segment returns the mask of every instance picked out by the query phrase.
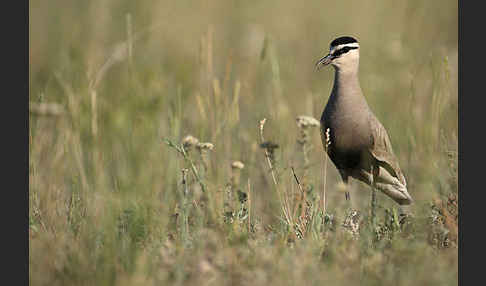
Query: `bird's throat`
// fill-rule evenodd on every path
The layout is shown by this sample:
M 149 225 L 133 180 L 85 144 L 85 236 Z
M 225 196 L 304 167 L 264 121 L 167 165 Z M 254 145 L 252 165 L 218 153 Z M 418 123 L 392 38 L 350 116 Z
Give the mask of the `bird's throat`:
M 359 82 L 358 71 L 337 69 L 335 71 L 333 88 L 331 96 L 338 97 L 334 100 L 342 101 L 341 100 L 347 101 L 350 100 L 354 101 L 356 100 L 360 101 L 360 99 L 364 100 Z

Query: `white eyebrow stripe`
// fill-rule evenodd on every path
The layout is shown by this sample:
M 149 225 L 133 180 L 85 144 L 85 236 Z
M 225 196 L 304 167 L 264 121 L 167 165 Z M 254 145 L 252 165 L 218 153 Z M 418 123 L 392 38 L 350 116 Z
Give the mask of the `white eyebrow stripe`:
M 336 50 L 338 50 L 344 47 L 358 47 L 359 49 L 359 44 L 357 43 L 347 43 L 349 44 L 344 44 L 336 46 L 331 47 L 330 50 L 332 52 Z

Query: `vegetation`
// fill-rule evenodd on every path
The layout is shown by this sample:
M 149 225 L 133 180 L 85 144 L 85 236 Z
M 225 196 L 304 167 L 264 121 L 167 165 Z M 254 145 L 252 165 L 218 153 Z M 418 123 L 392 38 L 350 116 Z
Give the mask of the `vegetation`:
M 449 285 L 458 285 L 457 85 L 457 2 L 453 1 L 310 1 L 91 1 L 31 0 L 29 18 L 29 103 L 29 280 L 31 285 Z M 338 172 L 325 155 L 316 121 L 327 101 L 334 80 L 332 68 L 315 71 L 314 63 L 326 53 L 331 39 L 341 35 L 354 35 L 361 43 L 360 81 L 369 105 L 387 129 L 415 203 L 409 210 L 412 215 L 401 217 L 395 203 L 379 192 L 376 227 L 369 223 L 371 189 L 358 181 L 351 181 L 351 207 L 345 202 Z

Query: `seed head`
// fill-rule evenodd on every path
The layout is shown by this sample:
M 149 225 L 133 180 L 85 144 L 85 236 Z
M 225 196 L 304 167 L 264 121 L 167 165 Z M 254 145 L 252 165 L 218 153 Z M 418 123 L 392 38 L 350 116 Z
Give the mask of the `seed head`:
M 301 115 L 296 118 L 297 124 L 297 125 L 299 128 L 316 127 L 320 126 L 320 122 L 314 118 L 313 117 Z
M 213 150 L 214 146 L 213 144 L 209 142 L 204 142 L 206 143 L 197 143 L 196 148 L 200 150 L 200 151 L 205 150 L 211 150 L 209 151 Z
M 188 150 L 190 149 L 198 144 L 199 144 L 199 140 L 195 137 L 191 135 L 187 135 L 182 141 L 182 142 L 184 149 Z
M 232 169 L 240 169 L 240 170 L 244 168 L 244 164 L 240 161 L 234 161 L 231 165 Z

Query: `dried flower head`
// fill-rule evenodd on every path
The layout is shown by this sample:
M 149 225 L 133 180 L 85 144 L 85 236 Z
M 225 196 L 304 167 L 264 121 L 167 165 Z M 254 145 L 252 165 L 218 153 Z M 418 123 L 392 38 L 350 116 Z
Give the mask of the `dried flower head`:
M 197 143 L 196 148 L 198 148 L 200 151 L 205 150 L 213 150 L 214 146 L 212 143 L 208 142 L 203 142 L 205 143 Z
M 316 127 L 320 126 L 320 122 L 314 118 L 313 117 L 301 115 L 296 118 L 297 124 L 297 125 L 299 128 Z
M 231 165 L 232 169 L 242 169 L 244 168 L 244 164 L 240 161 L 234 161 Z
M 198 144 L 199 144 L 199 140 L 195 137 L 191 135 L 187 135 L 182 141 L 182 142 L 184 149 L 188 150 L 190 149 Z

